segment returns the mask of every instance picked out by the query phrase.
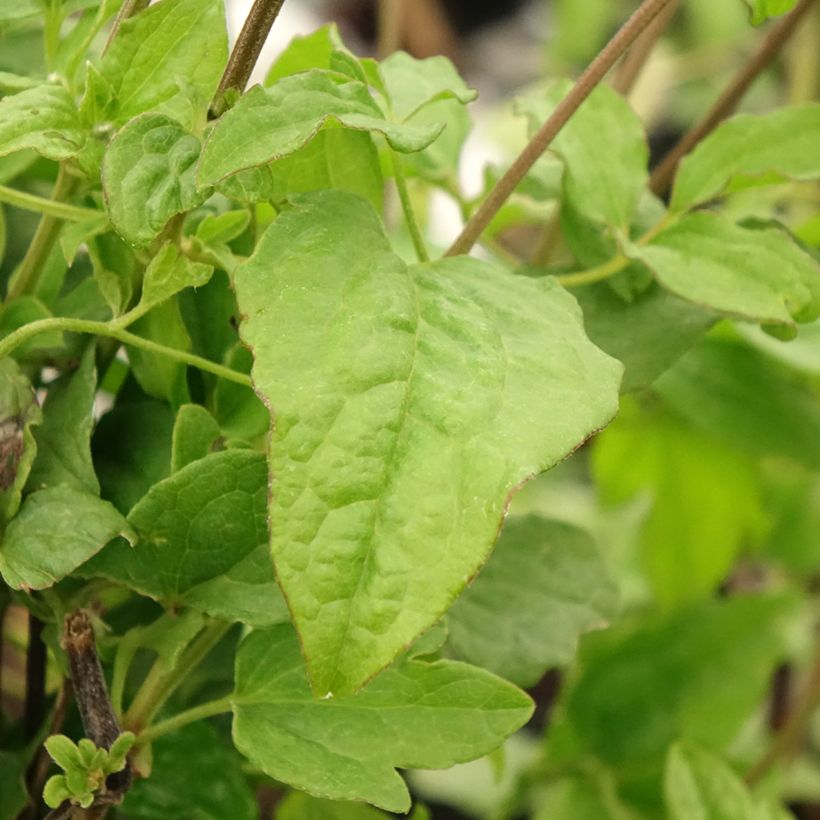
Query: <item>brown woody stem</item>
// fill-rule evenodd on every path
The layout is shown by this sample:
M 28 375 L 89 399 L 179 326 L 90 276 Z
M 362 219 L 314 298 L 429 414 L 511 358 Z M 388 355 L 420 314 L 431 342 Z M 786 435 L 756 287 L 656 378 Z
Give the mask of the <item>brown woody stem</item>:
M 272 26 L 278 16 L 285 0 L 255 0 L 235 44 L 209 109 L 209 115 L 212 119 L 221 116 L 227 108 L 226 95 L 231 91 L 242 93 L 245 88 Z
M 470 250 L 493 218 L 526 175 L 535 162 L 544 152 L 563 127 L 634 41 L 673 0 L 645 0 L 581 75 L 571 90 L 509 168 L 465 226 L 461 233 L 446 253 L 447 256 L 465 254 Z
M 656 167 L 650 179 L 650 189 L 659 196 L 667 194 L 671 186 L 681 160 L 702 140 L 707 136 L 724 120 L 732 115 L 756 78 L 768 67 L 797 28 L 800 21 L 816 0 L 801 0 L 792 12 L 774 25 L 755 51 L 713 105 L 702 121 L 685 134 Z

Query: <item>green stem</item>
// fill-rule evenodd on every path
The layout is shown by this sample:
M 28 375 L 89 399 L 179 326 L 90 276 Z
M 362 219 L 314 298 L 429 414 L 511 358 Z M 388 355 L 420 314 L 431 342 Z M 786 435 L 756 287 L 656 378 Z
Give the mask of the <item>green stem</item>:
M 230 696 L 210 701 L 182 712 L 172 717 L 151 726 L 140 733 L 136 741 L 136 745 L 141 746 L 151 742 L 164 735 L 172 732 L 190 723 L 220 714 L 231 711 L 231 701 Z
M 55 330 L 91 334 L 115 339 L 125 344 L 165 356 L 233 382 L 247 386 L 252 385 L 249 376 L 196 355 L 165 346 L 138 336 L 108 323 L 74 318 L 55 317 L 32 322 L 19 328 L 0 341 L 0 359 L 11 354 L 19 345 L 42 333 Z
M 22 209 L 41 213 L 61 220 L 76 221 L 83 221 L 98 217 L 104 218 L 103 212 L 93 209 L 76 206 L 38 196 L 2 185 L 0 185 L 0 201 Z
M 420 262 L 429 261 L 429 256 L 420 228 L 413 210 L 401 161 L 395 152 L 391 151 L 391 157 L 394 171 L 396 186 L 409 231 L 416 251 L 417 257 Z
M 607 262 L 587 270 L 563 275 L 559 275 L 554 278 L 565 287 L 571 287 L 595 283 L 606 279 L 621 271 L 629 265 L 632 260 L 621 254 L 620 254 Z
M 157 712 L 189 673 L 202 661 L 231 628 L 232 624 L 217 622 L 205 628 L 194 640 L 173 667 L 169 669 L 161 659 L 157 660 L 137 693 L 124 719 L 125 727 L 141 734 Z
M 55 243 L 64 220 L 60 217 L 44 213 L 24 257 L 10 283 L 7 295 L 8 302 L 22 295 L 36 291 L 41 271 Z M 57 203 L 67 198 L 77 183 L 76 179 L 71 177 L 61 164 L 52 195 L 52 202 Z

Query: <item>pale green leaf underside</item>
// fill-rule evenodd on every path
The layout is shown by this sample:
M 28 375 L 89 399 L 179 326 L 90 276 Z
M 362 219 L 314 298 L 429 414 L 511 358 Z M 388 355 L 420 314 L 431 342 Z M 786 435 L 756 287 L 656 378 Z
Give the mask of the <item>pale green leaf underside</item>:
M 552 148 L 565 162 L 564 191 L 575 209 L 587 219 L 624 230 L 628 227 L 645 187 L 647 178 L 648 150 L 645 131 L 639 118 L 622 96 L 605 84 L 595 89 L 553 141 Z M 548 94 L 540 98 L 526 98 L 518 102 L 519 110 L 529 116 L 531 132 L 536 130 L 570 90 L 572 83 L 567 79 L 555 85 Z
M 109 503 L 85 491 L 62 485 L 34 492 L 27 497 L 18 514 L 8 525 L 0 549 L 0 570 L 7 584 L 13 588 L 43 589 L 51 586 L 72 572 L 117 536 L 122 535 L 133 542 L 134 536 L 124 517 Z
M 287 617 L 265 546 L 267 539 L 266 509 L 267 491 L 267 473 L 264 455 L 248 450 L 229 450 L 210 454 L 188 465 L 152 487 L 146 495 L 129 513 L 129 522 L 139 535 L 139 544 L 133 550 L 120 543 L 113 544 L 82 570 L 86 576 L 100 575 L 122 583 L 168 604 L 187 604 L 214 616 L 263 626 L 281 622 Z
M 408 790 L 395 768 L 443 768 L 487 754 L 528 720 L 533 706 L 526 694 L 486 671 L 457 662 L 441 661 L 430 664 L 407 659 L 386 671 L 355 696 L 313 699 L 296 634 L 288 624 L 270 630 L 254 632 L 240 645 L 236 662 L 233 736 L 237 748 L 270 776 L 317 796 L 338 800 L 363 800 L 390 811 L 407 811 L 411 805 Z
M 682 211 L 720 195 L 732 179 L 739 175 L 761 176 L 776 173 L 798 180 L 808 180 L 820 177 L 820 103 L 792 106 L 764 115 L 738 115 L 724 123 L 705 139 L 682 161 L 676 177 L 671 203 L 672 211 Z
M 193 262 L 183 255 L 174 243 L 166 242 L 152 259 L 145 273 L 139 307 L 143 309 L 148 309 L 164 302 L 172 296 L 188 287 L 200 287 L 206 284 L 213 272 L 213 268 L 209 265 L 199 262 Z
M 375 212 L 363 199 L 336 191 L 303 196 L 267 230 L 251 259 L 234 274 L 244 339 L 254 352 L 253 382 L 276 419 L 271 441 L 270 468 L 274 484 L 270 509 L 272 550 L 279 577 L 299 629 L 316 693 L 345 693 L 360 686 L 438 619 L 483 562 L 495 539 L 509 496 L 520 483 L 555 464 L 615 414 L 621 367 L 586 340 L 575 299 L 550 281 L 517 277 L 470 258 L 456 258 L 408 268 L 390 248 Z
M 171 469 L 172 473 L 176 472 L 191 463 L 205 457 L 214 448 L 214 444 L 220 436 L 220 429 L 217 422 L 204 406 L 195 404 L 186 404 L 179 408 L 175 421 L 172 436 Z
M 85 143 L 86 135 L 80 124 L 77 108 L 69 92 L 60 85 L 46 83 L 4 98 L 0 102 L 0 156 L 27 148 L 31 148 L 51 160 L 60 161 L 77 155 Z
M 807 321 L 814 317 L 820 307 L 820 267 L 780 229 L 751 230 L 734 224 L 717 214 L 701 212 L 689 215 L 661 233 L 648 245 L 630 244 L 627 249 L 628 255 L 647 264 L 662 285 L 683 299 L 739 318 L 765 323 L 793 325 L 795 321 Z
M 134 119 L 118 132 L 107 148 L 102 164 L 102 177 L 107 209 L 112 225 L 125 240 L 136 246 L 145 246 L 151 243 L 173 215 L 194 209 L 207 198 L 208 190 L 197 191 L 195 173 L 201 143 L 173 119 L 160 114 L 147 114 Z
M 224 6 L 221 0 L 162 0 L 123 22 L 116 38 L 102 60 L 100 71 L 111 87 L 114 99 L 110 113 L 114 122 L 120 124 L 148 110 L 166 114 L 188 125 L 193 125 L 196 107 L 207 103 L 216 88 L 227 58 L 227 35 Z
M 454 99 L 465 105 L 477 98 L 477 92 L 467 86 L 449 59 L 443 56 L 436 56 L 423 59 L 417 59 L 402 51 L 397 51 L 381 62 L 379 68 L 390 103 L 390 108 L 394 116 L 401 121 L 405 121 L 421 108 L 431 102 L 443 99 Z
M 198 172 L 200 185 L 213 184 L 241 170 L 261 165 L 292 153 L 304 145 L 327 123 L 334 121 L 347 128 L 382 133 L 396 150 L 405 152 L 421 150 L 432 142 L 441 130 L 441 125 L 425 125 L 417 126 L 395 123 L 387 120 L 365 84 L 328 71 L 313 70 L 279 80 L 269 88 L 253 87 L 217 123 L 204 145 Z
M 595 628 L 603 628 L 617 612 L 618 593 L 596 544 L 585 531 L 561 522 L 529 516 L 507 520 L 499 540 L 487 564 L 446 615 L 450 644 L 460 658 L 490 670 L 523 687 L 534 686 L 549 667 L 567 665 L 574 657 L 579 633 Z

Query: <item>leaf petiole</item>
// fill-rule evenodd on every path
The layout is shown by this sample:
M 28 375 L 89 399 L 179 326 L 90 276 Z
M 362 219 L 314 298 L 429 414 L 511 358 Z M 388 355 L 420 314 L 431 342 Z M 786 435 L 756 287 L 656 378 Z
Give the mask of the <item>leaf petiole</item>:
M 136 745 L 141 746 L 151 742 L 190 723 L 230 711 L 232 707 L 231 698 L 227 696 L 216 700 L 210 701 L 177 714 L 165 720 L 154 724 L 140 733 L 137 738 Z

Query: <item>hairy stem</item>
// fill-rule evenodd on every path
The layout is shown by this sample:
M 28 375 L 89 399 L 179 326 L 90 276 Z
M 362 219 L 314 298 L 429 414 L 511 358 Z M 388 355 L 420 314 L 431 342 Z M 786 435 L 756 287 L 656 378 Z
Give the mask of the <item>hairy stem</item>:
M 45 214 L 38 225 L 27 251 L 18 269 L 9 283 L 7 302 L 24 294 L 36 292 L 42 268 L 53 248 L 64 220 L 62 217 Z M 77 184 L 77 180 L 71 177 L 61 164 L 52 195 L 52 201 L 58 203 L 67 198 Z
M 612 81 L 612 87 L 624 96 L 628 96 L 633 88 L 660 37 L 671 22 L 680 5 L 680 0 L 673 0 L 638 37 L 625 55 L 618 68 Z
M 673 0 L 645 0 L 581 75 L 571 90 L 509 168 L 465 226 L 461 233 L 445 254 L 449 256 L 467 253 L 536 161 L 548 147 L 563 127 L 634 41 Z
M 734 112 L 756 78 L 769 66 L 785 44 L 796 30 L 800 22 L 815 0 L 801 0 L 792 12 L 774 25 L 755 51 L 734 77 L 702 120 L 683 136 L 656 167 L 650 179 L 649 187 L 657 196 L 664 196 L 669 191 L 681 160 L 701 141 Z
M 417 220 L 410 199 L 401 159 L 396 153 L 391 151 L 391 156 L 397 190 L 406 221 L 419 261 L 424 262 L 429 260 L 429 255 Z
M 164 735 L 172 732 L 190 723 L 231 711 L 231 701 L 228 696 L 217 700 L 210 701 L 177 714 L 172 717 L 154 724 L 140 733 L 136 741 L 137 745 L 145 745 Z
M 803 689 L 796 702 L 793 710 L 775 737 L 771 746 L 764 756 L 746 773 L 745 781 L 752 786 L 758 783 L 780 762 L 786 762 L 798 752 L 813 714 L 820 706 L 820 652 L 814 659 L 813 665 Z
M 76 206 L 38 196 L 2 185 L 0 185 L 0 201 L 22 209 L 37 212 L 66 221 L 84 221 L 93 218 L 104 218 L 103 212 L 93 209 Z
M 42 333 L 55 330 L 91 334 L 115 339 L 125 344 L 168 357 L 230 381 L 247 386 L 251 386 L 250 377 L 245 374 L 190 353 L 165 346 L 138 336 L 110 323 L 79 319 L 55 317 L 32 322 L 19 328 L 0 341 L 0 359 L 10 354 L 22 343 Z
M 161 658 L 157 659 L 137 693 L 124 719 L 126 726 L 137 733 L 142 733 L 162 706 L 190 672 L 204 659 L 229 630 L 232 625 L 221 622 L 217 622 L 203 629 L 185 651 L 173 667 L 168 668 Z
M 284 0 L 255 0 L 251 8 L 232 51 L 209 110 L 209 117 L 214 118 L 221 116 L 227 108 L 226 94 L 232 91 L 243 93 L 269 32 L 283 5 Z

